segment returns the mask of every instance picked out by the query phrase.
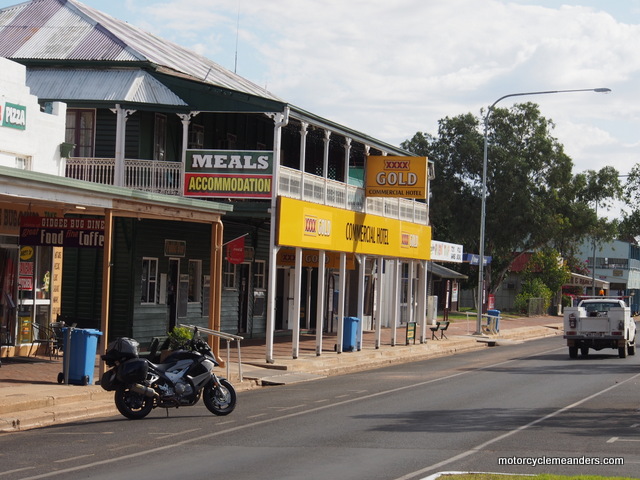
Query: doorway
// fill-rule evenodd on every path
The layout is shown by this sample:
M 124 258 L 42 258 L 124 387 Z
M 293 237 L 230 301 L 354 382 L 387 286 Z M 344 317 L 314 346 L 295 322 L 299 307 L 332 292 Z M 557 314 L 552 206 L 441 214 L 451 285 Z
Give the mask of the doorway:
M 238 333 L 241 334 L 249 332 L 249 297 L 251 273 L 251 264 L 247 262 L 238 265 L 239 284 L 238 315 Z
M 170 258 L 168 264 L 167 281 L 166 296 L 168 309 L 169 325 L 169 331 L 173 330 L 177 323 L 177 311 L 179 290 L 178 285 L 180 266 L 180 259 L 174 258 Z

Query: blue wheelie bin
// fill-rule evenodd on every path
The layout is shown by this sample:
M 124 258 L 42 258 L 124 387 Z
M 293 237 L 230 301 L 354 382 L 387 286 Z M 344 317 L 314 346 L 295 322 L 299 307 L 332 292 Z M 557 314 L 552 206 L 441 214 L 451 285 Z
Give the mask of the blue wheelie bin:
M 359 318 L 355 317 L 344 317 L 343 338 L 343 342 L 342 351 L 354 351 L 356 348 L 356 342 L 359 322 Z
M 69 384 L 84 385 L 89 385 L 93 384 L 98 338 L 103 333 L 94 329 L 85 329 L 65 327 L 62 329 L 63 335 L 63 366 L 64 370 L 58 376 L 58 383 L 65 382 Z

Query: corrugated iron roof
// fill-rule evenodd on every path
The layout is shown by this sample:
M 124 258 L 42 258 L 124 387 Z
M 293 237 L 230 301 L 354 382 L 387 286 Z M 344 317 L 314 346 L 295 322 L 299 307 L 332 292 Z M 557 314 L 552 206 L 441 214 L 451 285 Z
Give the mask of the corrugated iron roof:
M 157 66 L 164 67 L 163 72 L 172 71 L 197 81 L 271 100 L 283 102 L 280 98 L 246 79 L 224 68 L 212 61 L 181 46 L 159 38 L 145 31 L 74 0 L 33 0 L 0 10 L 0 55 L 11 59 L 50 60 L 144 62 L 149 67 Z
M 26 79 L 32 93 L 41 99 L 54 99 L 63 101 L 78 100 L 91 100 L 156 104 L 176 106 L 189 106 L 185 102 L 160 82 L 148 73 L 138 69 L 55 69 L 34 67 L 27 70 Z

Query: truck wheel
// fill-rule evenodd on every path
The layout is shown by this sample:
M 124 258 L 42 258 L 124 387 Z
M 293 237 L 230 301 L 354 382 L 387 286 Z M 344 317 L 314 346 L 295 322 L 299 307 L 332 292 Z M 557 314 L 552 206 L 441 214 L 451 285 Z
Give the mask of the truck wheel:
M 578 347 L 569 347 L 569 357 L 572 359 L 576 359 L 578 356 Z
M 581 355 L 585 357 L 588 356 L 589 352 L 589 347 L 581 347 L 580 350 Z
M 619 352 L 619 358 L 626 358 L 627 356 L 627 348 L 625 345 L 624 347 L 620 347 L 618 348 Z

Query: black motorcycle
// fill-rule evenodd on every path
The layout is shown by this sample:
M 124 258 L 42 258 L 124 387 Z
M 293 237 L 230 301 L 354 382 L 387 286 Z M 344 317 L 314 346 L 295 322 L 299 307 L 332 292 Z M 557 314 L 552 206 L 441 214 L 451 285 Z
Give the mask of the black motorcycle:
M 123 337 L 109 343 L 106 353 L 101 357 L 110 368 L 101 378 L 101 387 L 108 391 L 115 391 L 115 405 L 121 414 L 130 419 L 143 419 L 155 408 L 175 408 L 195 405 L 202 396 L 206 408 L 215 415 L 223 416 L 232 413 L 236 404 L 236 391 L 228 380 L 216 376 L 213 370 L 218 364 L 208 344 L 198 337 L 197 328 L 192 339 L 186 344 L 184 349 L 173 352 L 159 365 L 139 357 L 138 351 L 139 343 L 134 339 Z

